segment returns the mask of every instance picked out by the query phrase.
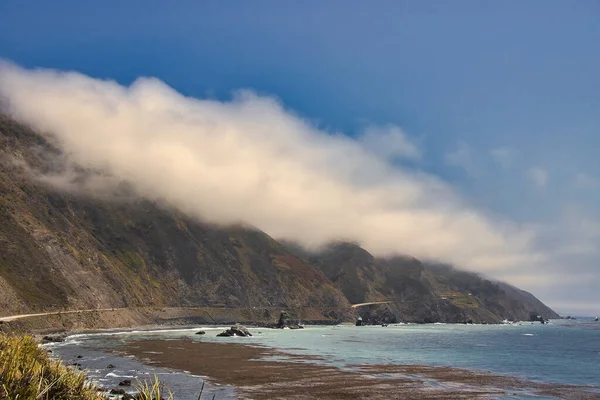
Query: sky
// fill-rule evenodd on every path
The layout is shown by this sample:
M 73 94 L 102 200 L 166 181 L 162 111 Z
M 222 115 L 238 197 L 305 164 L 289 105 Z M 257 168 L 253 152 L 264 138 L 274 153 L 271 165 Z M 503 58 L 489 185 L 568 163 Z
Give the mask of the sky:
M 20 118 L 39 128 L 53 130 L 76 162 L 105 167 L 119 177 L 134 180 L 145 196 L 164 199 L 166 195 L 147 184 L 158 179 L 170 185 L 168 201 L 185 212 L 218 222 L 246 221 L 274 236 L 295 239 L 311 247 L 337 236 L 360 241 L 368 250 L 384 256 L 403 251 L 424 258 L 437 258 L 510 282 L 531 292 L 562 314 L 600 314 L 600 150 L 600 3 L 596 1 L 460 1 L 300 2 L 178 2 L 166 6 L 160 1 L 6 1 L 0 2 L 0 89 Z M 43 177 L 70 191 L 67 177 Z M 135 164 L 120 162 L 127 148 L 136 153 Z M 40 72 L 36 67 L 72 73 Z

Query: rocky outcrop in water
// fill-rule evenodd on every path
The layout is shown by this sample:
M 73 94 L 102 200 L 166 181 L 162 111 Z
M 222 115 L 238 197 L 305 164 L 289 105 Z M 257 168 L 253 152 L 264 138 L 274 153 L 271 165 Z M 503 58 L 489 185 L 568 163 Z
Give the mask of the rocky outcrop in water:
M 237 324 L 222 332 L 217 335 L 219 337 L 227 337 L 236 336 L 245 337 L 252 336 L 252 335 L 247 328 L 238 324 Z

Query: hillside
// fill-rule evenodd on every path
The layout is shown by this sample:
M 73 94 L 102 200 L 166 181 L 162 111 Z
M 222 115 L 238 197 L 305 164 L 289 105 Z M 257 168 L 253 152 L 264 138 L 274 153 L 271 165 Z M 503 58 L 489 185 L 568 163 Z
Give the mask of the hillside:
M 463 322 L 498 322 L 504 319 L 527 319 L 532 311 L 549 318 L 558 316 L 530 294 L 505 284 L 491 282 L 473 274 L 438 265 L 425 265 L 411 256 L 379 260 L 355 244 L 338 243 L 317 254 L 311 254 L 290 244 L 282 244 L 260 231 L 241 226 L 225 227 L 213 226 L 188 217 L 158 202 L 139 198 L 126 183 L 115 184 L 111 193 L 95 191 L 89 179 L 104 177 L 101 173 L 80 168 L 71 173 L 66 190 L 55 190 L 57 183 L 49 184 L 53 176 L 65 176 L 64 155 L 44 137 L 7 117 L 0 115 L 0 316 L 15 314 L 56 310 L 146 306 L 167 307 L 195 306 L 239 309 L 270 308 L 294 310 L 309 309 L 313 317 L 332 320 L 349 318 L 350 304 L 393 299 L 393 304 L 360 308 L 361 316 L 370 321 Z
M 303 253 L 299 254 L 322 271 L 347 297 L 353 303 L 360 303 L 393 300 L 393 304 L 377 305 L 359 309 L 363 319 L 372 323 L 381 322 L 409 321 L 418 322 L 499 322 L 504 319 L 515 320 L 529 320 L 531 312 L 547 318 L 558 318 L 557 314 L 529 293 L 504 283 L 492 282 L 473 273 L 466 272 L 442 265 L 425 264 L 413 257 L 396 257 L 388 259 L 380 259 L 373 256 L 355 244 L 347 243 L 337 243 L 316 254 Z
M 222 228 L 209 225 L 188 218 L 175 211 L 127 193 L 127 187 L 121 184 L 111 200 L 88 193 L 78 196 L 55 191 L 40 182 L 30 179 L 23 169 L 14 165 L 23 162 L 41 171 L 60 171 L 61 166 L 56 163 L 58 152 L 41 136 L 5 117 L 0 118 L 0 152 L 3 162 L 0 172 L 0 315 L 57 309 L 98 308 L 148 305 L 169 306 L 276 307 L 284 308 L 313 307 L 328 315 L 331 311 L 348 309 L 348 302 L 323 274 L 291 254 L 279 243 L 262 232 L 240 227 Z

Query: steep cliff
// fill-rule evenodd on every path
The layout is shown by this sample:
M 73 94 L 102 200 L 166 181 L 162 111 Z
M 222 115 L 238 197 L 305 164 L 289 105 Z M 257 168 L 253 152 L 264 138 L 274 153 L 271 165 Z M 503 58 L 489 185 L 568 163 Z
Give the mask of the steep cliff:
M 118 185 L 109 198 L 89 192 L 74 194 L 58 191 L 31 176 L 30 168 L 45 172 L 61 172 L 60 152 L 42 137 L 7 117 L 0 117 L 0 154 L 2 161 L 0 172 L 0 316 L 41 310 L 152 305 L 169 306 L 276 307 L 286 308 L 311 307 L 326 313 L 350 308 L 347 300 L 322 273 L 290 253 L 279 243 L 262 232 L 240 226 L 225 228 L 208 225 L 187 217 L 158 203 L 141 199 L 130 193 L 126 185 Z M 86 179 L 84 174 L 73 179 Z
M 348 243 L 337 243 L 316 254 L 298 253 L 321 270 L 347 297 L 353 303 L 392 301 L 387 304 L 367 306 L 357 309 L 366 322 L 393 322 L 398 321 L 421 322 L 479 322 L 496 323 L 504 319 L 515 320 L 528 320 L 532 312 L 547 318 L 558 318 L 557 314 L 529 293 L 504 283 L 492 282 L 473 273 L 461 271 L 445 265 L 425 264 L 413 257 L 396 257 L 388 259 L 375 258 L 365 250 L 354 244 Z

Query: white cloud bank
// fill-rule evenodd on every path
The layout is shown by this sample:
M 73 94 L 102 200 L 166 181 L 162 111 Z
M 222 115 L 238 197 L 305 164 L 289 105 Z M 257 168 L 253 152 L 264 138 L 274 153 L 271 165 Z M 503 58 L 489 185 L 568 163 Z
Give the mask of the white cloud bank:
M 156 79 L 139 79 L 128 87 L 78 74 L 43 70 L 26 70 L 7 64 L 0 66 L 0 90 L 15 117 L 44 132 L 51 132 L 58 140 L 63 150 L 78 164 L 103 170 L 132 183 L 141 194 L 151 199 L 159 199 L 187 213 L 208 221 L 224 224 L 243 222 L 253 225 L 275 237 L 292 239 L 312 248 L 336 239 L 356 240 L 376 255 L 409 254 L 419 257 L 453 262 L 468 269 L 491 273 L 541 263 L 545 257 L 533 249 L 534 231 L 491 217 L 467 205 L 449 185 L 433 176 L 395 166 L 388 162 L 389 156 L 418 157 L 419 151 L 398 128 L 373 129 L 357 140 L 322 131 L 286 110 L 274 99 L 241 91 L 228 103 L 184 97 Z

